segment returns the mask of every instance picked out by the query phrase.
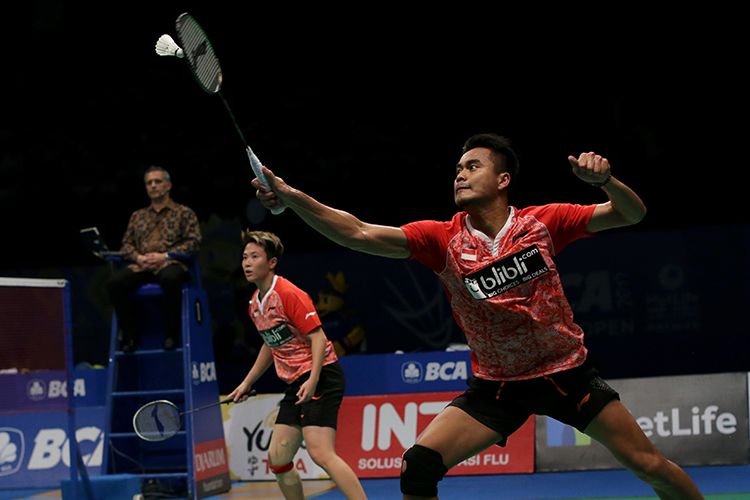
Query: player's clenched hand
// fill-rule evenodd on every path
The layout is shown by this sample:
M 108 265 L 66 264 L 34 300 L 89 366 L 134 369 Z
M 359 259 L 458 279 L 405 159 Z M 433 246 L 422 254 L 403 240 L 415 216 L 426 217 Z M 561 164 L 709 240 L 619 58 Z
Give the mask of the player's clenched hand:
M 568 160 L 572 167 L 572 171 L 577 177 L 586 182 L 592 184 L 599 184 L 605 181 L 611 175 L 609 160 L 593 152 L 581 153 L 578 158 L 572 156 L 568 156 Z
M 263 165 L 262 169 L 268 183 L 268 185 L 262 184 L 258 178 L 254 178 L 251 182 L 251 185 L 256 188 L 256 196 L 261 203 L 266 208 L 271 209 L 284 206 L 284 195 L 292 189 L 286 184 L 282 178 L 275 176 L 271 170 Z

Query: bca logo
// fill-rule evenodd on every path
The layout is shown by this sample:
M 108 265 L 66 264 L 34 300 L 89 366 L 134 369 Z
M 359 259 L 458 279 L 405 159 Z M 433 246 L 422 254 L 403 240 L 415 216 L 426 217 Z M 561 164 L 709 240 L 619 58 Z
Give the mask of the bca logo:
M 27 394 L 29 398 L 34 401 L 38 401 L 44 399 L 46 395 L 46 385 L 44 381 L 39 379 L 32 379 L 27 385 Z
M 204 382 L 209 382 L 217 380 L 216 370 L 214 362 L 192 362 L 192 374 L 193 384 L 197 385 Z
M 403 363 L 401 369 L 401 375 L 403 382 L 409 384 L 413 384 L 420 383 L 423 379 L 424 375 L 424 371 L 422 366 L 420 362 L 414 361 L 408 361 Z
M 22 432 L 17 429 L 5 427 L 0 427 L 0 477 L 9 475 L 18 471 L 23 461 L 24 453 L 24 438 Z

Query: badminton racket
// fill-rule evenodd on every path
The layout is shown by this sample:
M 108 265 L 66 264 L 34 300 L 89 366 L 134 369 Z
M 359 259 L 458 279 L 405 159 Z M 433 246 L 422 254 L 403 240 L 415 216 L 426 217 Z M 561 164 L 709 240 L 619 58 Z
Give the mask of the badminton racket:
M 138 437 L 146 441 L 156 442 L 163 441 L 172 437 L 181 430 L 181 416 L 189 414 L 220 405 L 233 402 L 235 398 L 227 398 L 217 402 L 185 411 L 181 412 L 175 404 L 167 400 L 156 400 L 148 403 L 140 407 L 133 416 L 133 427 Z M 255 395 L 257 391 L 253 390 L 247 395 L 250 397 Z
M 230 117 L 236 131 L 245 146 L 245 150 L 253 172 L 262 184 L 268 186 L 267 180 L 262 171 L 261 163 L 247 142 L 227 101 L 221 93 L 223 76 L 218 58 L 205 32 L 194 18 L 187 13 L 183 13 L 176 19 L 176 31 L 181 47 L 168 35 L 162 35 L 157 41 L 155 49 L 157 54 L 164 56 L 174 56 L 185 59 L 194 77 L 205 92 L 218 95 Z M 272 213 L 278 214 L 284 211 L 285 205 L 271 209 Z

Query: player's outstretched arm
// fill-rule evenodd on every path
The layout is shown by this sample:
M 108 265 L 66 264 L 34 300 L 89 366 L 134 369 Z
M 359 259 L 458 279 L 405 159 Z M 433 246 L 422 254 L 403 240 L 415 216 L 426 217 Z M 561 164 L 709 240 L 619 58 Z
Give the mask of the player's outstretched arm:
M 263 190 L 257 178 L 252 181 L 252 185 L 257 189 L 256 195 L 263 205 L 270 209 L 283 205 L 291 209 L 311 227 L 339 245 L 358 251 L 375 255 L 393 258 L 408 258 L 410 253 L 406 237 L 401 228 L 366 223 L 349 213 L 323 204 L 305 193 L 290 186 L 281 177 L 276 177 L 270 169 L 263 167 L 263 172 L 268 182 L 269 191 Z

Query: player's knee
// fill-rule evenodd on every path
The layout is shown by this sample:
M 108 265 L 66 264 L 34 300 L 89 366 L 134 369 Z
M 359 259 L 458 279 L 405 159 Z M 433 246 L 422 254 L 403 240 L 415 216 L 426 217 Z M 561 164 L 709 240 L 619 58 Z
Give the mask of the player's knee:
M 442 457 L 440 453 L 429 448 L 419 445 L 414 445 L 403 454 L 400 480 L 401 492 L 406 495 L 410 495 L 428 497 L 433 497 L 437 496 L 437 483 L 441 480 L 448 470 L 443 463 Z
M 289 463 L 281 465 L 277 465 L 269 464 L 269 469 L 270 467 L 271 472 L 277 475 L 283 474 L 289 471 L 294 469 L 294 465 L 293 462 L 289 462 Z
M 288 485 L 294 484 L 300 481 L 299 475 L 294 467 L 293 461 L 286 464 L 277 466 L 269 463 L 269 467 L 271 471 L 276 477 L 278 481 Z

